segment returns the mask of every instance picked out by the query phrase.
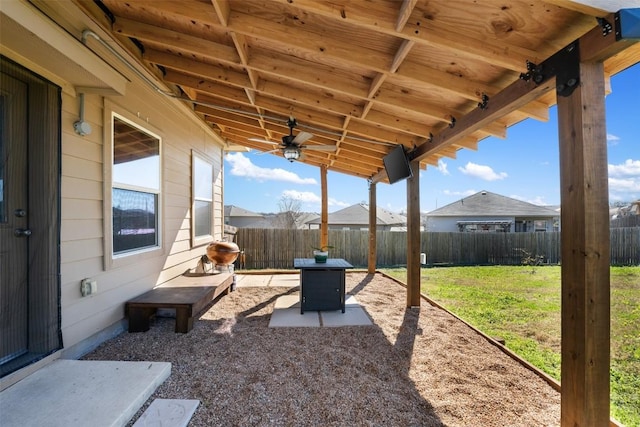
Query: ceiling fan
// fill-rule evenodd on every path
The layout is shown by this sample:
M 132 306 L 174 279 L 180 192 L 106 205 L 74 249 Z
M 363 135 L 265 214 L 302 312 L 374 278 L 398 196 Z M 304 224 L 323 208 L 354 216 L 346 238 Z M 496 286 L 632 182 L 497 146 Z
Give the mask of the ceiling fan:
M 291 162 L 300 159 L 304 150 L 327 151 L 334 151 L 338 148 L 334 145 L 302 145 L 308 140 L 313 137 L 313 134 L 303 131 L 300 132 L 296 135 L 293 134 L 293 130 L 297 125 L 296 118 L 291 117 L 286 121 L 290 131 L 289 134 L 282 137 L 282 142 L 280 143 L 258 138 L 249 138 L 250 141 L 266 143 L 280 146 L 273 150 L 264 153 L 271 153 L 280 150 L 282 151 L 284 157 Z

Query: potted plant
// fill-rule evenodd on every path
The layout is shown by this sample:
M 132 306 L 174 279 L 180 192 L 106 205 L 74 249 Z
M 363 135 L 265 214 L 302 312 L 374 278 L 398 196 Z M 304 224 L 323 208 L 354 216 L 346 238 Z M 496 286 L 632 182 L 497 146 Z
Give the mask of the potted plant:
M 333 247 L 334 246 L 324 245 L 325 246 L 318 247 L 314 247 L 313 255 L 316 263 L 326 263 L 326 262 L 328 258 L 328 249 L 332 249 Z

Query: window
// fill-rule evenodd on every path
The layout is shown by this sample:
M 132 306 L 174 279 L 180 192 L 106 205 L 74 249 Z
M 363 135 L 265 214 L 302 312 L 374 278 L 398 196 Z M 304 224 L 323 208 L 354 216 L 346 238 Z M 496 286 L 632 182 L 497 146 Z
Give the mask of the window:
M 160 169 L 160 138 L 115 115 L 113 117 L 112 186 L 112 255 L 125 255 L 160 246 L 159 225 Z
M 542 231 L 546 231 L 547 229 L 547 221 L 543 220 L 537 220 L 535 221 L 534 222 L 534 228 L 536 232 Z
M 213 229 L 213 164 L 202 156 L 192 151 L 192 213 L 191 218 L 192 240 L 192 245 L 196 246 L 212 241 Z

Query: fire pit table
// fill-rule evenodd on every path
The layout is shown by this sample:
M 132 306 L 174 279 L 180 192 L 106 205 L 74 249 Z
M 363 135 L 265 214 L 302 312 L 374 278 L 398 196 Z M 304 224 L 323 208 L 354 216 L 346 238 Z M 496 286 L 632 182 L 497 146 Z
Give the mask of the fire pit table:
M 303 315 L 305 310 L 321 311 L 336 310 L 340 310 L 345 314 L 345 272 L 347 268 L 353 268 L 353 266 L 343 259 L 331 258 L 327 259 L 326 263 L 316 263 L 313 258 L 294 258 L 294 268 L 300 269 L 300 310 Z

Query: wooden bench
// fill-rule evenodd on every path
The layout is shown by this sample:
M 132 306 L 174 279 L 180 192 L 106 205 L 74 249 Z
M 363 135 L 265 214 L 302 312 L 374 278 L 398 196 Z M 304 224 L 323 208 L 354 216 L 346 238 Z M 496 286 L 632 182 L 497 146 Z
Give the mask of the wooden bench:
M 149 323 L 150 317 L 156 314 L 158 308 L 174 308 L 176 313 L 175 333 L 188 333 L 193 327 L 193 318 L 198 314 L 212 301 L 220 295 L 229 293 L 234 279 L 232 273 L 220 273 L 213 275 L 182 275 L 159 286 L 126 302 L 125 311 L 129 319 L 129 332 L 144 332 L 149 330 Z

